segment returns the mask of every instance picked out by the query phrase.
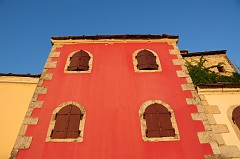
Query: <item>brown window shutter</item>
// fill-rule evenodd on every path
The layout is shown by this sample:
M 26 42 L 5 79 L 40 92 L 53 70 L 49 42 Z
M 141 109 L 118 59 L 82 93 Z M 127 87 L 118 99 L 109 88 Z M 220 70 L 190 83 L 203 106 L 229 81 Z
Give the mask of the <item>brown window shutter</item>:
M 167 108 L 160 104 L 154 104 L 155 106 L 156 111 L 162 114 L 170 114 Z
M 86 52 L 81 50 L 81 54 L 79 55 L 81 55 L 80 59 L 79 68 L 80 70 L 85 71 L 89 70 L 89 64 L 90 56 L 89 56 L 87 52 L 86 54 Z
M 80 114 L 76 115 L 72 115 L 71 113 L 70 117 L 68 129 L 67 136 L 67 138 L 77 138 L 79 136 L 79 132 L 80 118 Z
M 160 137 L 174 137 L 175 136 L 175 132 L 174 129 L 170 129 L 172 130 L 166 130 L 160 131 Z
M 148 54 L 147 50 L 143 50 L 139 52 L 136 57 L 137 61 L 138 61 L 137 68 L 140 70 L 148 69 L 148 65 L 147 58 Z
M 146 109 L 144 114 L 146 121 L 147 129 L 146 136 L 149 137 L 160 137 L 159 130 L 160 130 L 159 127 L 159 123 L 157 115 L 158 115 L 156 111 L 155 104 L 151 104 L 153 105 L 149 105 Z
M 79 67 L 80 59 L 80 52 L 78 52 L 74 54 L 70 59 L 70 65 L 68 66 L 68 70 L 71 71 L 78 71 Z
M 58 114 L 56 118 L 56 121 L 52 135 L 52 138 L 66 138 L 68 125 L 69 121 L 69 117 L 68 113 L 67 115 Z
M 240 130 L 240 106 L 236 107 L 233 111 L 232 116 L 233 121 L 238 127 Z
M 55 139 L 73 138 L 77 138 L 78 137 L 80 132 L 79 129 L 81 114 L 81 112 L 79 108 L 73 105 L 69 105 L 65 107 L 64 107 L 58 112 L 56 116 L 56 120 L 55 124 L 51 137 Z
M 155 58 L 154 54 L 147 50 L 143 50 L 141 51 L 137 54 L 136 58 L 138 62 L 137 67 L 140 70 L 157 70 L 158 68 L 158 66 L 156 62 L 156 56 Z
M 159 69 L 158 68 L 158 66 L 156 62 L 156 58 L 152 53 L 148 56 L 148 60 L 147 61 L 150 69 L 155 70 Z
M 151 104 L 153 105 L 149 105 L 145 110 L 144 117 L 146 120 L 147 129 L 146 136 L 149 137 L 166 137 L 175 136 L 175 131 L 173 127 L 172 126 L 171 119 L 171 115 L 167 108 L 160 104 Z
M 64 106 L 66 107 L 61 108 L 57 114 L 57 115 L 61 114 L 65 115 L 70 113 L 71 111 L 71 105 L 67 105 L 69 106 Z
M 72 106 L 71 109 L 71 114 L 81 114 L 81 112 L 79 108 L 73 105 L 70 106 Z
M 68 70 L 71 71 L 87 71 L 89 68 L 89 63 L 90 57 L 87 52 L 86 52 L 82 50 L 78 52 L 73 55 L 70 59 L 70 65 L 68 66 Z

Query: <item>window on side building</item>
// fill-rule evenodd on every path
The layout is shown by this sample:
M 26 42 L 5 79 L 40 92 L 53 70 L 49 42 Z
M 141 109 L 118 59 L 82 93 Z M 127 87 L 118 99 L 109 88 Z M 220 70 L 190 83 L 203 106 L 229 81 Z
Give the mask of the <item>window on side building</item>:
M 240 129 L 240 106 L 236 107 L 233 111 L 232 116 L 233 123 L 237 125 L 238 129 Z
M 223 66 L 218 66 L 217 68 L 219 72 L 225 72 L 225 70 Z

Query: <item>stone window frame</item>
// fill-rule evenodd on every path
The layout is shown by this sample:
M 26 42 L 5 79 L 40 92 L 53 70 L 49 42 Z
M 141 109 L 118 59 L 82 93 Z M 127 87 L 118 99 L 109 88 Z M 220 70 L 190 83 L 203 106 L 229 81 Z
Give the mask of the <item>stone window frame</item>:
M 149 100 L 145 102 L 141 105 L 141 106 L 139 110 L 139 114 L 141 129 L 142 138 L 144 141 L 145 142 L 152 142 L 169 141 L 175 141 L 180 140 L 180 136 L 176 120 L 175 115 L 173 110 L 168 104 L 161 100 Z M 158 137 L 150 138 L 146 136 L 146 131 L 147 127 L 146 125 L 146 121 L 143 117 L 145 110 L 150 104 L 160 104 L 167 108 L 170 113 L 171 113 L 171 121 L 172 125 L 175 130 L 175 136 L 173 137 Z
M 132 55 L 132 57 L 134 69 L 135 72 L 161 72 L 162 70 L 162 69 L 161 65 L 160 60 L 157 53 L 149 49 L 139 49 L 135 51 Z M 137 54 L 141 51 L 143 50 L 146 50 L 151 52 L 152 53 L 153 53 L 156 58 L 156 62 L 158 65 L 158 69 L 156 70 L 139 70 L 137 67 L 138 62 L 136 58 Z
M 234 130 L 236 135 L 237 135 L 237 136 L 240 141 L 240 131 L 236 124 L 235 125 L 232 119 L 232 115 L 233 111 L 236 107 L 240 106 L 240 105 L 233 105 L 229 107 L 227 111 L 227 115 L 230 122 Z
M 86 118 L 86 111 L 84 107 L 79 102 L 69 101 L 61 104 L 56 108 L 54 110 L 51 117 L 49 126 L 46 139 L 46 142 L 83 142 L 84 131 L 84 127 Z M 52 131 L 54 128 L 56 120 L 55 118 L 57 113 L 59 112 L 59 110 L 68 105 L 72 105 L 76 106 L 80 109 L 81 113 L 83 116 L 80 122 L 79 126 L 80 134 L 78 138 L 74 138 L 58 139 L 52 139 L 51 136 Z
M 77 50 L 69 54 L 64 68 L 64 73 L 91 73 L 92 69 L 93 61 L 93 55 L 88 51 L 81 49 L 79 50 Z M 81 51 L 81 50 L 87 53 L 88 53 L 88 54 L 90 57 L 89 64 L 88 62 L 89 68 L 87 71 L 70 71 L 69 72 L 68 67 L 70 64 L 70 58 L 76 53 L 80 51 Z

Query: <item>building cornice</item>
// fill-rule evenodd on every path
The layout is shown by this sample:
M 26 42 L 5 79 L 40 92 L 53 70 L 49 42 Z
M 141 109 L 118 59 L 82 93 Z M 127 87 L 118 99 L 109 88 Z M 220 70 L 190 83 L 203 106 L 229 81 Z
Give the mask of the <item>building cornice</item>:
M 103 43 L 112 42 L 116 43 L 131 42 L 147 42 L 145 41 L 152 42 L 173 42 L 177 43 L 178 41 L 178 36 L 174 36 L 165 34 L 159 35 L 154 35 L 148 34 L 150 35 L 105 35 L 87 36 L 70 36 L 56 37 L 52 37 L 51 40 L 52 44 L 63 44 L 82 43 Z

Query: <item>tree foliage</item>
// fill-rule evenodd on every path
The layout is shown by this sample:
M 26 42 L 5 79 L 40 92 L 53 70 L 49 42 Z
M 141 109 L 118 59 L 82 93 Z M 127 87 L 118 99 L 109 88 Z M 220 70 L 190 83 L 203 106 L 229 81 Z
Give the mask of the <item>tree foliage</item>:
M 220 82 L 240 82 L 240 74 L 238 73 L 234 73 L 230 76 L 221 75 L 220 73 L 217 73 L 213 71 L 211 71 L 211 68 L 215 68 L 224 65 L 223 63 L 219 63 L 216 65 L 215 65 L 208 67 L 204 66 L 204 64 L 207 60 L 202 57 L 201 57 L 199 61 L 192 61 L 197 63 L 198 64 L 194 65 L 190 62 L 186 61 L 186 66 L 192 79 L 194 84 L 196 85 L 201 84 L 210 84 Z

